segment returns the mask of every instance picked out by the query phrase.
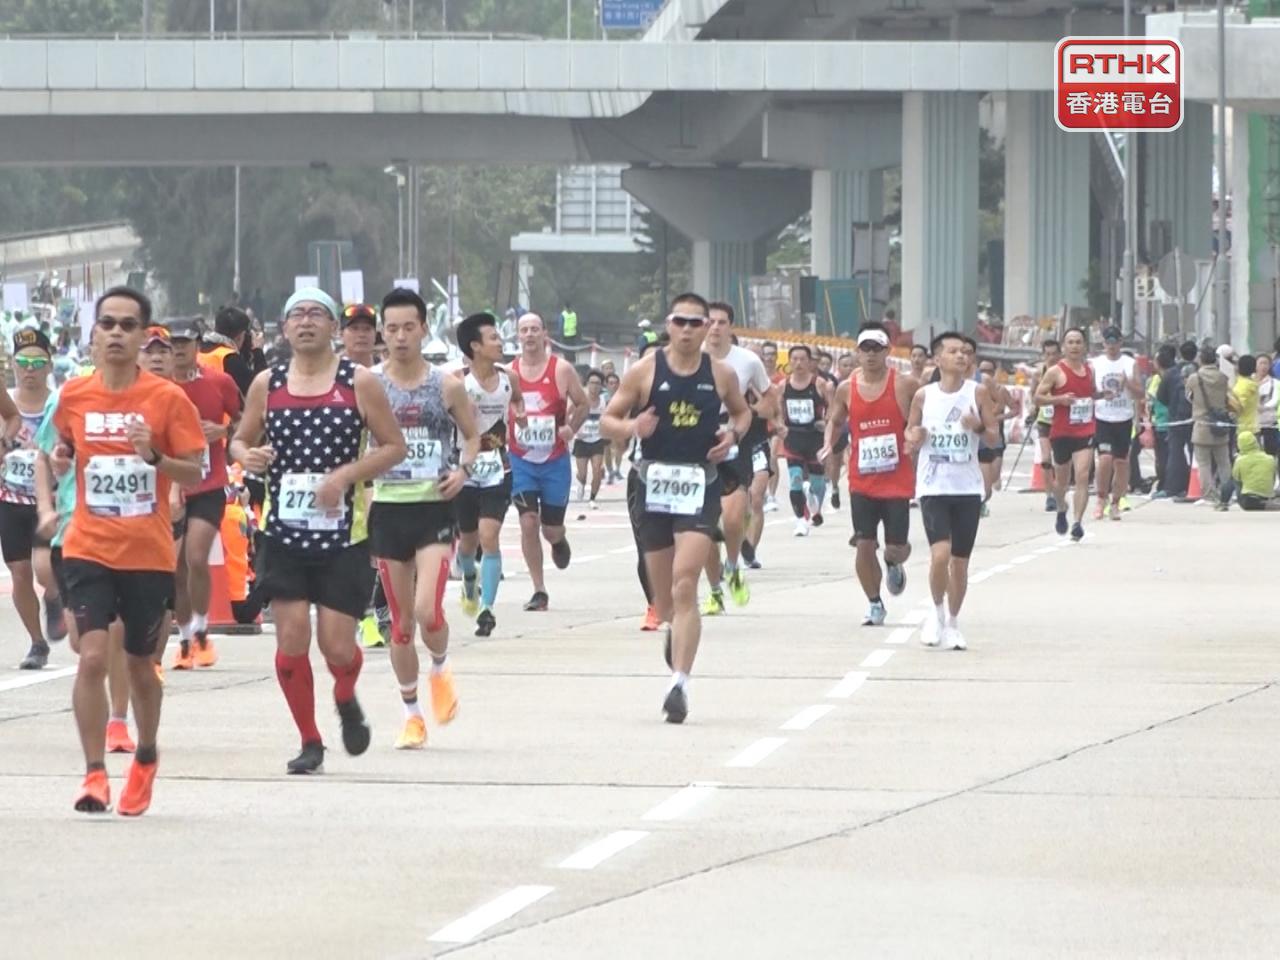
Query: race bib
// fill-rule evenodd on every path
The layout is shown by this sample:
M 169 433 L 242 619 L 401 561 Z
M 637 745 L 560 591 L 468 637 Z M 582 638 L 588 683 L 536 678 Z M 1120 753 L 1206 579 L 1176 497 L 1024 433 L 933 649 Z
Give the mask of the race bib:
M 706 474 L 701 466 L 695 465 L 650 463 L 645 476 L 646 493 L 645 504 L 646 512 L 686 516 L 695 516 L 701 511 L 704 501 Z
M 767 446 L 762 445 L 753 452 L 752 459 L 752 465 L 753 473 L 758 473 L 767 472 L 769 463 L 769 456 Z
M 278 514 L 282 523 L 294 529 L 311 531 L 338 530 L 344 526 L 345 506 L 341 504 L 333 510 L 325 510 L 316 503 L 316 491 L 327 475 L 318 473 L 302 474 L 286 474 L 281 478 Z
M 12 492 L 27 497 L 33 497 L 35 493 L 35 464 L 37 452 L 33 449 L 24 449 L 11 452 L 5 459 L 3 483 Z
M 858 471 L 860 475 L 870 475 L 893 472 L 899 464 L 900 457 L 896 433 L 882 435 L 866 436 L 859 438 L 858 453 Z
M 505 472 L 499 450 L 482 451 L 473 462 L 469 485 L 484 488 L 490 488 L 502 484 Z
M 155 468 L 147 464 L 138 456 L 111 456 L 99 455 L 90 457 L 84 471 L 84 489 L 86 508 L 95 516 L 129 518 L 151 515 L 156 509 L 157 491 Z
M 789 422 L 798 425 L 806 425 L 814 422 L 814 406 L 811 398 L 791 398 L 786 400 L 786 411 Z
M 594 443 L 599 441 L 601 436 L 600 429 L 600 422 L 599 418 L 589 417 L 582 425 L 577 435 L 578 440 L 585 443 Z
M 201 480 L 207 479 L 211 471 L 211 462 L 210 449 L 207 444 L 202 455 L 201 466 Z
M 927 449 L 930 462 L 943 463 L 963 463 L 972 460 L 972 434 L 957 421 L 931 429 L 928 436 Z
M 1092 398 L 1077 398 L 1072 400 L 1069 409 L 1069 424 L 1084 424 L 1093 421 L 1094 402 Z
M 555 445 L 557 437 L 556 422 L 554 416 L 528 416 L 526 427 L 520 427 L 517 423 L 517 442 L 530 453 L 550 453 Z
M 403 430 L 408 448 L 405 459 L 385 473 L 384 480 L 392 482 L 411 482 L 437 479 L 440 473 L 443 461 L 442 452 L 442 444 L 428 435 L 427 428 L 421 427 L 414 427 Z

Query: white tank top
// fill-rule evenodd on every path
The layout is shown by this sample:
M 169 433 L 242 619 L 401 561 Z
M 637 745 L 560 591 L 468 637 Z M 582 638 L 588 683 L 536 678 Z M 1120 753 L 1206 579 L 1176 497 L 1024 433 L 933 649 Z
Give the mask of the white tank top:
M 926 386 L 922 414 L 922 424 L 929 434 L 917 457 L 916 497 L 968 495 L 983 496 L 985 491 L 983 479 L 977 456 L 979 445 L 979 434 L 961 425 L 961 419 L 965 414 L 979 411 L 976 395 L 978 383 L 967 379 L 955 393 L 944 393 L 939 382 Z
M 485 389 L 470 370 L 466 373 L 464 379 L 464 386 L 477 411 L 477 432 L 481 434 L 491 431 L 496 424 L 505 420 L 511 402 L 512 392 L 510 377 L 504 370 L 498 370 L 497 388 L 491 391 Z

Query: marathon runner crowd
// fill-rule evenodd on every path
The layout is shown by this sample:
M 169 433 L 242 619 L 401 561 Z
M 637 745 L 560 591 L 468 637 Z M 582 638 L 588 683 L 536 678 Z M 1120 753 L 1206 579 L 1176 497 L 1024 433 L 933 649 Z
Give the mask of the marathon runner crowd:
M 146 296 L 120 286 L 96 301 L 87 365 L 55 391 L 49 387 L 53 347 L 41 329 L 21 328 L 13 335 L 14 391 L 0 394 L 7 449 L 0 493 L 0 544 L 30 648 L 21 668 L 43 668 L 52 643 L 66 638 L 79 657 L 72 702 L 87 769 L 74 808 L 92 814 L 112 807 L 105 752 L 134 754 L 116 810 L 129 817 L 147 811 L 156 777 L 165 649 L 173 626 L 178 634 L 171 670 L 213 668 L 211 551 L 233 510 L 254 564 L 233 599 L 237 617 L 252 621 L 266 605 L 275 628 L 277 680 L 300 740 L 288 774 L 320 773 L 326 748 L 316 720 L 312 636 L 331 676 L 344 749 L 359 756 L 373 739 L 356 693 L 366 648 L 386 646 L 405 715 L 395 748 L 421 749 L 427 742 L 416 634 L 426 650 L 431 719 L 447 725 L 460 705 L 450 664 L 449 584 L 455 561 L 462 612 L 482 638 L 499 628 L 503 528 L 513 505 L 532 591 L 522 611 L 550 609 L 544 548 L 559 571 L 572 564 L 565 519 L 573 496 L 594 508 L 603 485 L 624 480 L 646 610 L 642 630 L 661 632 L 669 677 L 661 709 L 670 724 L 684 722 L 703 619 L 750 603 L 748 571 L 761 568 L 763 523 L 784 481 L 798 537 L 807 537 L 848 496 L 856 574 L 868 604 L 863 626 L 885 624 L 888 598 L 904 593 L 914 507 L 930 548 L 928 584 L 935 611 L 921 629 L 925 645 L 966 650 L 959 622 L 981 521 L 1001 477 L 1009 421 L 1028 420 L 1057 533 L 1081 540 L 1086 520 L 1121 519 L 1128 496 L 1144 485 L 1135 452 L 1149 445 L 1156 453 L 1155 497 L 1194 499 L 1188 466 L 1194 462 L 1204 500 L 1254 510 L 1268 507 L 1276 485 L 1277 398 L 1271 359 L 1190 344 L 1161 346 L 1146 378 L 1114 327 L 1104 331 L 1102 354 L 1089 359 L 1089 331 L 1073 328 L 1045 345 L 1024 405 L 972 337 L 948 330 L 897 362 L 886 326 L 866 322 L 841 356 L 792 345 L 782 366 L 775 342 L 737 343 L 733 307 L 688 292 L 672 300 L 664 326 L 620 376 L 609 362 L 584 374 L 552 351 L 545 320 L 532 311 L 517 319 L 518 356 L 508 360 L 501 324 L 488 312 L 469 316 L 454 329 L 461 365 L 423 353 L 431 330 L 427 306 L 415 291 L 394 289 L 379 304 L 338 306 L 322 289 L 299 289 L 286 303 L 281 324 L 287 348 L 271 365 L 254 357 L 249 317 L 233 306 L 219 311 L 212 331 L 191 316 L 156 322 Z

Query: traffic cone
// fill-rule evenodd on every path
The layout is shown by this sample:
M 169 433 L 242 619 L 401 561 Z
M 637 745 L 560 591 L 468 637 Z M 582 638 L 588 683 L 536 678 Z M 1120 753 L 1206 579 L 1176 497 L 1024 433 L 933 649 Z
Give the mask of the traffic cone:
M 1197 500 L 1202 498 L 1202 488 L 1198 469 L 1193 464 L 1190 470 L 1190 475 L 1187 493 L 1187 497 L 1192 500 Z
M 208 615 L 208 628 L 210 633 L 229 635 L 261 634 L 261 617 L 252 623 L 244 624 L 237 622 L 231 608 L 229 581 L 226 568 L 226 560 L 220 535 L 213 539 L 210 551 L 209 563 L 210 569 L 210 603 Z
M 1033 462 L 1033 469 L 1030 487 L 1022 489 L 1021 493 L 1043 493 L 1047 490 L 1043 467 L 1039 461 Z

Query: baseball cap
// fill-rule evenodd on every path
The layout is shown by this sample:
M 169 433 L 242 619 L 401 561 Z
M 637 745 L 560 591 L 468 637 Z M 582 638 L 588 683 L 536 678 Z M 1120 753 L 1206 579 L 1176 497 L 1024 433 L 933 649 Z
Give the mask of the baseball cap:
M 887 348 L 889 345 L 889 338 L 885 331 L 878 329 L 868 329 L 859 333 L 857 339 L 857 344 L 859 347 L 866 343 L 873 343 L 878 345 L 882 348 Z
M 179 340 L 199 340 L 203 332 L 201 321 L 196 317 L 175 317 L 165 321 L 164 326 L 168 331 L 170 339 Z
M 13 340 L 13 351 L 16 355 L 19 350 L 30 347 L 36 347 L 51 355 L 52 351 L 50 339 L 42 330 L 32 327 L 23 327 L 15 332 Z
M 347 305 L 343 310 L 339 328 L 344 329 L 356 323 L 368 323 L 376 328 L 378 321 L 377 309 L 369 304 L 359 303 L 353 303 Z
M 147 328 L 147 338 L 142 348 L 147 351 L 152 345 L 159 344 L 167 348 L 172 349 L 172 337 L 170 331 L 166 326 L 158 325 L 152 325 Z
M 1121 341 L 1124 337 L 1119 327 L 1113 325 L 1105 328 L 1102 335 L 1104 341 Z

